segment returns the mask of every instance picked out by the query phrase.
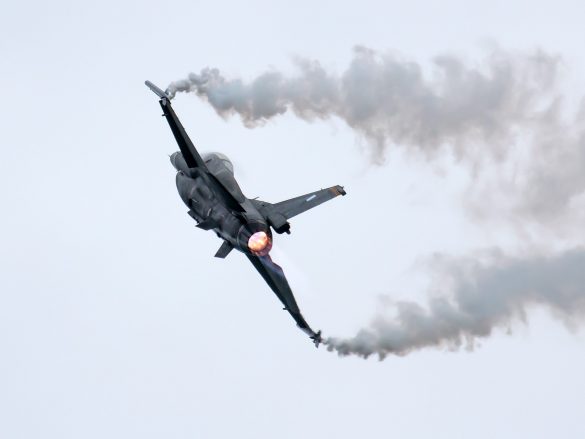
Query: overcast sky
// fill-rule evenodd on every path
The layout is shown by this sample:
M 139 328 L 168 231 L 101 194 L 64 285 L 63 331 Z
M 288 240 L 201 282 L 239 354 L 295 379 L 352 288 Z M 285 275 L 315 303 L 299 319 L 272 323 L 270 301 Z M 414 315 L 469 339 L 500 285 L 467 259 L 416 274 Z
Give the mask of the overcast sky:
M 228 77 L 249 80 L 269 70 L 295 76 L 295 58 L 317 59 L 327 71 L 342 73 L 352 60 L 356 44 L 431 68 L 434 57 L 447 54 L 474 66 L 498 47 L 514 53 L 532 53 L 539 48 L 560 59 L 558 80 L 568 121 L 585 93 L 583 3 L 578 1 L 435 1 L 363 2 L 349 7 L 330 1 L 278 6 L 273 2 L 15 2 L 4 6 L 0 19 L 1 138 L 0 195 L 0 438 L 328 438 L 380 437 L 421 438 L 582 438 L 585 434 L 585 337 L 576 318 L 569 326 L 540 306 L 529 307 L 525 317 L 496 328 L 473 352 L 428 348 L 383 360 L 345 357 L 312 346 L 245 258 L 235 252 L 223 261 L 212 257 L 221 243 L 213 234 L 196 229 L 175 189 L 174 171 L 167 157 L 177 148 L 154 95 L 142 84 L 146 78 L 162 87 L 206 67 L 217 67 Z M 583 195 L 556 216 L 556 204 L 513 204 L 519 195 L 507 182 L 527 180 L 531 187 L 559 187 L 546 201 L 584 186 L 560 187 L 539 167 L 525 171 L 514 159 L 477 168 L 448 154 L 427 160 L 396 145 L 372 161 L 372 143 L 338 116 L 309 123 L 290 112 L 251 130 L 237 117 L 220 118 L 211 106 L 192 94 L 178 94 L 172 105 L 201 151 L 220 151 L 231 157 L 244 194 L 274 202 L 339 183 L 349 193 L 292 220 L 292 235 L 276 236 L 272 258 L 283 266 L 308 323 L 328 336 L 351 337 L 396 299 L 426 304 L 433 285 L 432 257 L 469 259 L 486 252 L 511 258 L 555 255 L 583 245 Z M 568 172 L 582 176 L 579 160 L 567 160 Z M 531 140 L 515 133 L 513 144 L 521 151 Z M 540 152 L 556 148 L 543 140 Z

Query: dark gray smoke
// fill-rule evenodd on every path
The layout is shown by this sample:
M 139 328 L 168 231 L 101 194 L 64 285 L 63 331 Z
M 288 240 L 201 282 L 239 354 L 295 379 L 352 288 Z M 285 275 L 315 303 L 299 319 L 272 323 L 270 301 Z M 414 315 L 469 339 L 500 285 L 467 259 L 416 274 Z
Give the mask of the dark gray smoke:
M 348 69 L 339 75 L 325 71 L 319 62 L 302 60 L 297 62 L 299 73 L 290 78 L 277 71 L 267 72 L 248 82 L 238 79 L 227 79 L 215 68 L 204 68 L 199 74 L 191 73 L 186 79 L 170 83 L 168 90 L 172 97 L 178 92 L 191 92 L 208 101 L 221 116 L 238 114 L 246 126 L 253 127 L 290 110 L 303 119 L 338 117 L 367 138 L 375 148 L 375 157 L 381 157 L 386 147 L 392 144 L 414 147 L 430 155 L 444 144 L 450 145 L 460 157 L 473 158 L 486 152 L 477 150 L 479 141 L 497 154 L 502 154 L 502 141 L 509 140 L 517 125 L 528 123 L 548 109 L 552 102 L 548 92 L 553 91 L 558 69 L 558 58 L 541 52 L 525 55 L 496 51 L 489 56 L 477 67 L 471 67 L 455 56 L 442 56 L 434 58 L 432 75 L 425 75 L 420 65 L 389 54 L 380 54 L 363 47 L 357 47 Z
M 432 288 L 438 293 L 428 304 L 426 308 L 412 302 L 399 302 L 394 305 L 394 317 L 387 313 L 376 318 L 367 329 L 360 330 L 355 336 L 347 339 L 331 338 L 325 341 L 329 350 L 335 351 L 340 355 L 356 355 L 364 357 L 376 354 L 382 359 L 390 354 L 404 355 L 414 350 L 431 347 L 453 349 L 464 347 L 471 349 L 477 340 L 489 336 L 496 327 L 509 329 L 516 320 L 525 321 L 527 312 L 532 307 L 543 307 L 572 326 L 585 316 L 585 248 L 570 250 L 554 257 L 536 257 L 524 259 L 496 258 L 492 263 L 479 263 L 477 259 L 441 261 L 443 279 Z

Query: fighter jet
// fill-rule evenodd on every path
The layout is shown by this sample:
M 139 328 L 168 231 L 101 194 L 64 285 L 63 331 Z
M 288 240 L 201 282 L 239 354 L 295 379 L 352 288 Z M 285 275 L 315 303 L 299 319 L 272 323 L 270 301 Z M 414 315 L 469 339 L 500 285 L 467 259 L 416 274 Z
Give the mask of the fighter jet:
M 315 332 L 304 319 L 281 267 L 273 262 L 269 254 L 273 243 L 272 228 L 277 234 L 290 233 L 290 219 L 329 200 L 346 193 L 343 187 L 338 185 L 280 202 L 273 203 L 247 198 L 242 192 L 234 176 L 233 165 L 225 155 L 216 152 L 200 155 L 172 108 L 169 95 L 149 81 L 144 82 L 160 99 L 160 105 L 180 150 L 170 155 L 170 160 L 176 171 L 176 184 L 180 197 L 189 209 L 188 213 L 197 223 L 196 227 L 205 230 L 212 230 L 223 241 L 214 257 L 224 258 L 234 249 L 244 253 L 272 290 L 298 325 L 312 340 L 317 347 L 322 340 L 321 331 Z

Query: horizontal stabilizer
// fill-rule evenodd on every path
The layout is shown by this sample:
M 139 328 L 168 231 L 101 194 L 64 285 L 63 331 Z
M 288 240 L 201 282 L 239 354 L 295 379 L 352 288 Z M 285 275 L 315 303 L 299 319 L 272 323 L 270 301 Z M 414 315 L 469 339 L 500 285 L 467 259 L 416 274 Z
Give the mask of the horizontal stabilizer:
M 233 246 L 227 241 L 224 241 L 218 250 L 215 255 L 216 258 L 224 258 L 233 250 Z
M 292 218 L 340 195 L 345 196 L 346 192 L 342 186 L 337 185 L 329 188 L 320 190 L 277 203 L 273 204 L 258 200 L 253 200 L 254 205 L 264 214 L 270 224 L 278 233 L 289 232 L 290 227 L 287 221 Z
M 344 196 L 346 193 L 342 186 L 337 185 L 332 187 L 290 199 L 282 202 L 276 203 L 273 206 L 274 211 L 281 213 L 285 218 L 290 219 L 295 216 L 315 207 L 340 195 Z

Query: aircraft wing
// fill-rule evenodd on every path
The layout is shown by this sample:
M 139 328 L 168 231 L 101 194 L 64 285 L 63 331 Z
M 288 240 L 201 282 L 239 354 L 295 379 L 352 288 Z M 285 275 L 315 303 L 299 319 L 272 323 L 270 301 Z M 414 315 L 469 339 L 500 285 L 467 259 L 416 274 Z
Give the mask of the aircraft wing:
M 276 212 L 282 214 L 287 220 L 332 199 L 340 195 L 345 195 L 346 193 L 342 186 L 337 185 L 329 188 L 317 191 L 277 203 L 272 204 L 268 209 L 272 212 Z
M 155 94 L 161 98 L 159 102 L 162 108 L 165 117 L 177 142 L 181 152 L 189 168 L 194 168 L 199 167 L 205 169 L 207 169 L 206 165 L 187 134 L 179 119 L 172 108 L 170 101 L 170 97 L 164 92 L 149 81 L 144 82 Z
M 269 255 L 263 256 L 262 257 L 247 255 L 248 258 L 270 287 L 285 307 L 284 309 L 290 313 L 300 329 L 310 336 L 317 347 L 321 340 L 321 332 L 315 333 L 305 320 L 301 313 L 287 280 L 281 267 L 272 261 Z
M 220 180 L 211 173 L 209 171 L 204 161 L 198 152 L 190 139 L 176 114 L 172 108 L 168 94 L 149 81 L 144 82 L 155 94 L 161 98 L 159 102 L 163 111 L 163 115 L 166 119 L 176 140 L 182 155 L 188 167 L 192 170 L 197 168 L 203 171 L 201 174 L 221 197 L 226 203 L 229 208 L 235 211 L 242 212 L 246 211 L 238 200 L 234 197 Z

